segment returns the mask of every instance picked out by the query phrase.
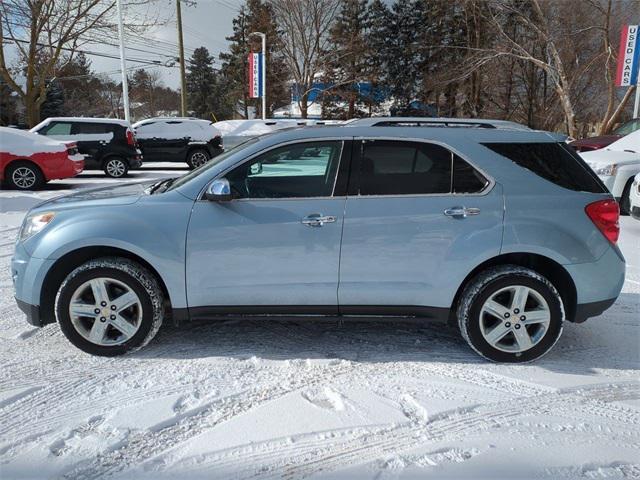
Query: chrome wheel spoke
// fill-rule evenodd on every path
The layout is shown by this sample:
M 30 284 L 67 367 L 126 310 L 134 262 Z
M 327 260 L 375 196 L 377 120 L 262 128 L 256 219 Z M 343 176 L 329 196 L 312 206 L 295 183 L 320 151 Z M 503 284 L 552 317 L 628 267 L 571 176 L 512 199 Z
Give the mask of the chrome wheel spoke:
M 93 279 L 90 283 L 94 298 L 96 303 L 99 304 L 104 303 L 108 303 L 109 299 L 105 283 L 103 279 Z
M 114 305 L 116 307 L 115 311 L 119 312 L 137 303 L 138 303 L 138 297 L 133 291 L 129 291 L 118 297 L 111 302 L 111 305 Z
M 521 312 L 523 312 L 529 295 L 529 288 L 522 286 L 514 287 L 514 291 L 512 300 L 511 305 L 511 309 L 517 309 Z
M 513 333 L 517 343 L 520 349 L 520 351 L 524 351 L 530 349 L 533 345 L 532 340 L 525 326 L 521 328 L 517 329 L 513 329 Z
M 504 323 L 500 323 L 489 332 L 485 336 L 488 342 L 493 345 L 501 340 L 505 335 L 511 331 L 511 328 L 505 327 Z
M 506 307 L 493 300 L 488 300 L 483 307 L 483 311 L 501 320 L 506 319 L 509 315 L 509 309 Z
M 72 316 L 85 317 L 89 317 L 93 318 L 97 315 L 95 312 L 97 305 L 78 303 L 72 303 L 70 306 L 70 313 Z
M 130 339 L 136 332 L 139 329 L 130 323 L 120 315 L 116 313 L 115 320 L 110 320 L 110 324 L 118 330 L 125 336 Z
M 107 323 L 96 319 L 93 324 L 89 333 L 89 340 L 97 344 L 102 344 L 104 339 L 106 330 L 108 325 Z

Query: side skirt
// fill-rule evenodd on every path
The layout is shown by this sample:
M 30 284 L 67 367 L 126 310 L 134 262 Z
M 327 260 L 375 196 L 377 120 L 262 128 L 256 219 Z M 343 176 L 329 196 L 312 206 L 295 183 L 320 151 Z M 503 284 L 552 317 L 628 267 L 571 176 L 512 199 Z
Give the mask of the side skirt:
M 450 309 L 441 307 L 407 306 L 365 306 L 354 305 L 350 306 L 340 306 L 338 310 L 335 306 L 213 306 L 173 309 L 172 313 L 173 323 L 177 325 L 186 321 L 215 320 L 222 320 L 234 318 L 242 318 L 285 319 L 290 318 L 316 320 L 363 320 L 370 319 L 433 320 L 447 322 L 450 316 Z

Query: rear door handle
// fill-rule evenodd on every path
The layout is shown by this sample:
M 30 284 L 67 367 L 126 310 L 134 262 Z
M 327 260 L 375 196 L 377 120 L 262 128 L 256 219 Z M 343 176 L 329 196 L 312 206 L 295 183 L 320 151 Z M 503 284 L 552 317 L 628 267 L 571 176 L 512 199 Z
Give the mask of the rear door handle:
M 472 207 L 456 206 L 457 207 L 452 207 L 444 210 L 444 215 L 454 217 L 458 217 L 465 218 L 468 216 L 478 215 L 480 212 L 479 208 Z
M 312 227 L 322 227 L 326 223 L 332 223 L 336 222 L 336 216 L 325 216 L 321 214 L 310 214 L 302 219 L 301 222 L 306 225 Z

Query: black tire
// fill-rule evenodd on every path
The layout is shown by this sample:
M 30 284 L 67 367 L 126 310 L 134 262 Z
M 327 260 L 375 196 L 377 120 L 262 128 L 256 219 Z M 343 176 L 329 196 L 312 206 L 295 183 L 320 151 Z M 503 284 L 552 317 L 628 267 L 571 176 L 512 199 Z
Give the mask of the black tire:
M 535 271 L 515 265 L 506 265 L 491 268 L 481 273 L 469 282 L 462 293 L 457 310 L 458 323 L 463 337 L 475 352 L 487 359 L 497 362 L 516 363 L 523 363 L 535 360 L 541 357 L 551 349 L 559 339 L 562 332 L 565 316 L 563 304 L 560 294 L 549 280 Z M 548 327 L 530 349 L 518 353 L 504 351 L 491 345 L 485 338 L 481 331 L 481 310 L 487 300 L 502 289 L 522 285 L 533 290 L 545 300 L 549 308 L 550 318 Z M 528 329 L 525 325 L 517 327 Z
M 211 156 L 207 150 L 203 149 L 194 149 L 189 152 L 187 156 L 187 163 L 192 170 L 206 163 L 210 160 Z
M 5 181 L 8 187 L 20 190 L 35 190 L 41 188 L 46 182 L 44 175 L 38 166 L 31 162 L 25 161 L 19 161 L 10 163 L 5 172 Z
M 69 341 L 78 348 L 89 354 L 101 356 L 116 356 L 135 351 L 147 345 L 157 333 L 163 321 L 164 315 L 164 294 L 155 276 L 149 271 L 138 264 L 125 258 L 113 257 L 105 257 L 88 261 L 71 272 L 63 282 L 57 294 L 55 307 L 56 315 L 62 331 Z M 142 309 L 140 324 L 134 335 L 123 343 L 116 345 L 102 345 L 92 342 L 83 336 L 72 322 L 69 310 L 70 303 L 74 293 L 80 287 L 87 281 L 102 277 L 113 279 L 126 285 L 138 296 Z M 97 316 L 94 322 L 99 321 Z
M 630 215 L 631 209 L 630 193 L 633 181 L 633 177 L 631 177 L 626 184 L 621 195 L 619 204 L 620 210 L 620 215 Z
M 129 163 L 124 159 L 120 157 L 109 157 L 104 161 L 103 166 L 103 170 L 108 177 L 115 178 L 121 178 L 125 177 L 128 173 L 129 169 Z

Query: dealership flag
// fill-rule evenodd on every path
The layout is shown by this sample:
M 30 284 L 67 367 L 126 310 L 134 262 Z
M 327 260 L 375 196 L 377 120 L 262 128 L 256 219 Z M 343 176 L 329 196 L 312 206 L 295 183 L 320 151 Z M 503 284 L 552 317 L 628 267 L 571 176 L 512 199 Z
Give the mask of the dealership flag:
M 638 74 L 640 63 L 640 50 L 639 25 L 626 25 L 621 32 L 620 46 L 618 58 L 616 81 L 616 86 L 628 86 L 638 84 Z
M 264 73 L 263 62 L 263 55 L 259 53 L 250 53 L 248 58 L 249 64 L 249 98 L 259 98 L 263 96 L 262 87 L 263 83 L 261 78 Z

